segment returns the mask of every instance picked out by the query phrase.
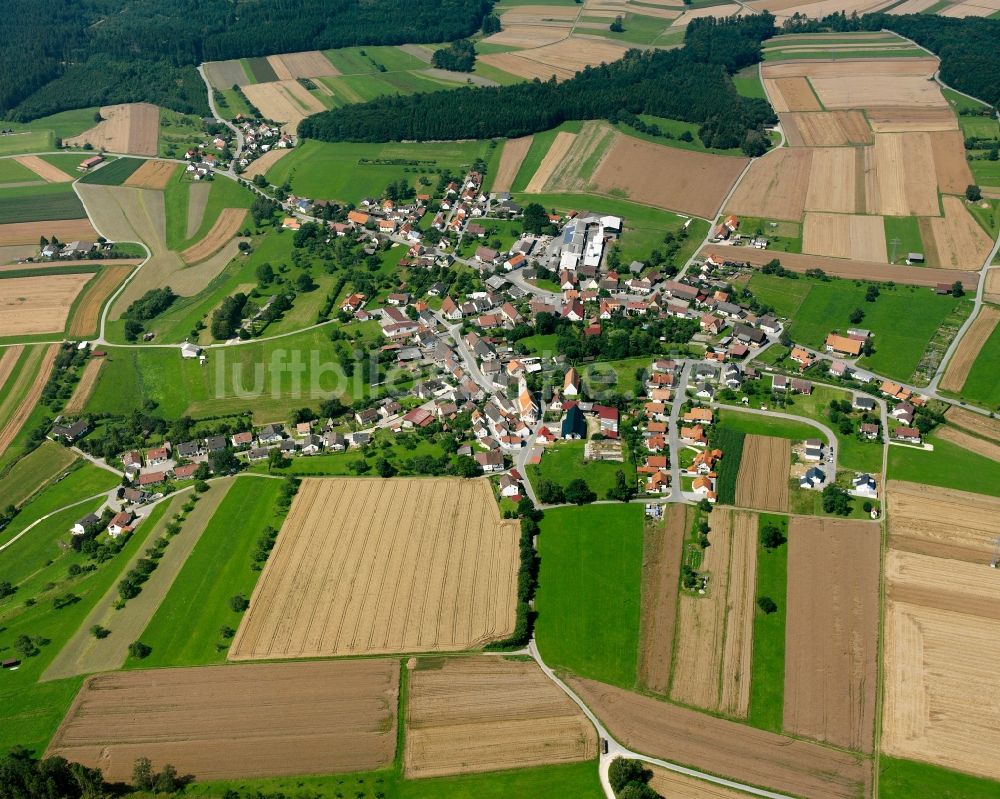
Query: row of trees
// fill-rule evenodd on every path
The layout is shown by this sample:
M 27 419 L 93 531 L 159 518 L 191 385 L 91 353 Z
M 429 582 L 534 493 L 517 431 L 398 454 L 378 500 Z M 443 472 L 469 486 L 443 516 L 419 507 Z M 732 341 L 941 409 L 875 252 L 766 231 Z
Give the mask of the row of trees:
M 767 101 L 739 96 L 728 74 L 760 59 L 760 43 L 774 33 L 774 17 L 767 13 L 739 19 L 697 19 L 688 26 L 685 48 L 668 51 L 629 51 L 619 61 L 585 69 L 562 83 L 536 81 L 500 87 L 467 88 L 401 97 L 391 96 L 318 114 L 305 120 L 298 128 L 301 136 L 330 141 L 448 140 L 528 135 L 557 126 L 567 120 L 605 119 L 617 113 L 648 114 L 684 120 L 699 125 L 699 134 L 705 143 L 717 148 L 743 147 L 750 133 L 775 120 Z

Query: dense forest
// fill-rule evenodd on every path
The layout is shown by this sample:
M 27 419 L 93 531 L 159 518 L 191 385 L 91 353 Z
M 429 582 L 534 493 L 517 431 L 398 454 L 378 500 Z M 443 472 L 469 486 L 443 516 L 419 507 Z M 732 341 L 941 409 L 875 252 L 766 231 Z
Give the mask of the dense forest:
M 948 85 L 982 100 L 995 107 L 1000 105 L 1000 20 L 973 17 L 963 18 L 947 18 L 929 14 L 895 16 L 887 14 L 870 14 L 862 16 L 849 16 L 842 13 L 829 16 L 819 21 L 792 19 L 784 27 L 791 32 L 806 32 L 830 29 L 836 31 L 877 31 L 884 28 L 911 39 L 939 56 L 941 63 L 941 78 Z
M 768 13 L 736 19 L 717 20 L 712 18 L 695 20 L 688 26 L 684 48 L 668 51 L 628 51 L 620 61 L 587 68 L 562 83 L 536 81 L 500 87 L 466 88 L 403 97 L 389 96 L 319 114 L 301 122 L 299 135 L 329 141 L 455 140 L 527 135 L 554 127 L 567 120 L 603 119 L 622 112 L 670 117 L 698 124 L 702 140 L 709 146 L 722 148 L 741 147 L 765 124 L 775 120 L 767 101 L 739 96 L 728 75 L 761 59 L 761 42 L 774 33 L 774 17 Z
M 248 0 L 237 3 L 226 0 L 8 0 L 0 30 L 0 118 L 26 120 L 58 111 L 105 103 L 146 100 L 182 111 L 208 113 L 204 87 L 193 67 L 204 61 L 346 46 L 450 41 L 475 34 L 492 7 L 492 0 Z

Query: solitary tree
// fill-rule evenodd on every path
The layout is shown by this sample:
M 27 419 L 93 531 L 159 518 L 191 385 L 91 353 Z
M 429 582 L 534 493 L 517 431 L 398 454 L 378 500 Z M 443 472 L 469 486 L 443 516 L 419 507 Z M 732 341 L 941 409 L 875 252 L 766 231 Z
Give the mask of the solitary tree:
M 128 649 L 130 656 L 134 657 L 138 659 L 143 659 L 151 653 L 152 648 L 140 641 L 135 641 L 130 644 Z
M 231 597 L 229 601 L 230 606 L 233 611 L 239 613 L 244 612 L 249 606 L 249 601 L 242 595 L 238 594 Z
M 963 285 L 960 281 L 955 281 L 951 287 L 951 293 L 953 297 L 958 298 L 963 297 L 965 292 Z
M 759 596 L 756 603 L 762 612 L 768 615 L 772 614 L 778 610 L 777 604 L 775 602 L 770 596 Z
M 623 24 L 623 19 L 621 15 L 618 15 L 610 25 L 610 32 L 621 33 L 624 31 Z
M 766 524 L 761 532 L 761 542 L 765 549 L 770 551 L 784 544 L 787 540 L 780 527 L 773 524 Z
M 975 184 L 969 184 L 966 189 L 965 192 L 966 199 L 971 202 L 978 202 L 982 197 L 981 190 L 979 186 Z

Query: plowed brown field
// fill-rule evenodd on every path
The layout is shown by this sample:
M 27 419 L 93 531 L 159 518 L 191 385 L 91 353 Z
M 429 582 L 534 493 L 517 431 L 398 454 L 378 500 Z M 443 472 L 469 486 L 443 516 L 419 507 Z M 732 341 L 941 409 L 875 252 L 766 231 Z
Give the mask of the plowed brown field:
M 966 332 L 948 364 L 939 386 L 942 390 L 960 392 L 965 383 L 982 346 L 993 332 L 1000 318 L 1000 309 L 987 305 L 983 305 L 978 316 Z
M 978 275 L 974 272 L 895 265 L 782 252 L 778 254 L 782 267 L 801 273 L 814 268 L 820 268 L 830 275 L 852 279 L 881 280 L 893 281 L 905 285 L 934 286 L 940 283 L 950 283 L 959 280 L 967 292 L 974 291 L 978 284 Z M 775 252 L 749 247 L 734 248 L 730 246 L 706 245 L 699 252 L 700 257 L 712 256 L 717 259 L 745 263 L 759 267 L 764 265 L 775 257 Z
M 844 78 L 870 76 L 877 70 L 879 76 L 914 76 L 929 79 L 940 65 L 936 57 L 926 58 L 900 59 L 847 59 L 828 61 L 814 60 L 795 62 L 782 62 L 763 64 L 762 69 L 764 78 L 775 78 L 806 75 L 811 78 Z
M 56 343 L 46 347 L 37 364 L 37 372 L 34 361 L 26 361 L 25 368 L 7 399 L 21 395 L 18 387 L 22 385 L 22 381 L 31 381 L 27 391 L 14 409 L 4 408 L 3 416 L 8 419 L 0 430 L 0 457 L 5 453 L 24 425 L 40 398 L 53 368 L 59 347 Z
M 618 136 L 593 176 L 593 185 L 602 193 L 624 196 L 635 202 L 691 214 L 713 220 L 722 202 L 748 163 L 747 159 L 686 151 L 656 144 L 627 136 Z
M 993 243 L 990 237 L 976 221 L 964 206 L 964 201 L 958 197 L 944 196 L 941 201 L 944 209 L 944 216 L 930 219 L 929 222 L 933 235 L 934 246 L 937 253 L 940 267 L 947 269 L 980 269 L 990 253 Z
M 50 237 L 54 235 L 62 241 L 87 240 L 93 241 L 98 236 L 88 218 L 77 220 L 59 220 L 19 223 L 0 224 L 0 246 L 27 244 L 37 245 L 41 236 Z
M 868 63 L 868 74 L 839 77 L 810 77 L 810 83 L 826 109 L 856 109 L 871 106 L 893 106 L 909 108 L 946 108 L 947 103 L 936 83 L 919 76 L 889 76 L 881 74 L 870 74 L 874 68 Z
M 772 151 L 752 164 L 731 198 L 726 210 L 735 214 L 782 220 L 800 221 L 802 217 L 808 190 L 811 170 L 812 150 L 804 148 L 783 148 Z
M 738 506 L 761 510 L 788 511 L 788 489 L 791 459 L 790 441 L 782 438 L 754 435 L 747 435 L 737 478 L 736 502 Z
M 728 595 L 726 609 L 725 647 L 722 660 L 721 689 L 719 710 L 724 714 L 743 719 L 748 715 L 752 672 L 752 650 L 757 562 L 758 518 L 756 514 L 735 511 L 733 516 Z
M 987 271 L 986 276 L 986 281 L 984 296 L 984 301 L 1000 304 L 1000 269 L 994 268 Z
M 822 110 L 822 106 L 810 86 L 810 82 L 804 77 L 786 77 L 788 78 L 765 79 L 764 84 L 776 112 L 799 112 L 818 111 Z
M 507 140 L 504 144 L 499 167 L 492 187 L 492 191 L 501 192 L 509 191 L 533 140 L 532 135 L 520 138 Z
M 100 112 L 104 119 L 92 128 L 79 135 L 65 140 L 65 146 L 81 147 L 88 143 L 96 150 L 105 150 L 115 153 L 125 153 L 152 156 L 157 155 L 157 146 L 159 133 L 159 107 L 146 103 L 131 103 L 101 107 Z
M 85 366 L 71 396 L 64 409 L 64 413 L 71 415 L 79 414 L 84 408 L 96 384 L 99 372 L 103 364 L 104 358 L 92 358 Z
M 168 185 L 172 176 L 180 165 L 174 162 L 151 159 L 146 161 L 125 181 L 123 185 L 133 187 L 162 190 Z
M 181 253 L 182 260 L 188 264 L 194 264 L 204 260 L 217 251 L 237 235 L 246 217 L 246 209 L 235 208 L 224 208 L 204 238 Z
M 750 784 L 810 799 L 855 799 L 859 796 L 871 796 L 871 764 L 860 756 L 772 733 L 663 702 L 602 683 L 570 677 L 568 683 L 602 721 L 617 740 L 633 750 Z
M 288 148 L 273 148 L 259 158 L 253 161 L 245 171 L 244 176 L 250 179 L 259 175 L 264 175 L 278 161 L 286 155 L 293 151 Z
M 903 483 L 889 483 L 891 549 L 886 558 L 885 695 L 881 745 L 886 754 L 924 761 L 994 779 L 1000 778 L 995 752 L 1000 743 L 1000 712 L 988 693 L 1000 653 L 1000 596 L 994 571 L 989 567 L 1000 499 Z
M 268 56 L 268 60 L 280 80 L 294 80 L 300 78 L 309 78 L 340 75 L 340 73 L 322 53 L 316 50 Z
M 232 644 L 228 657 L 237 660 L 431 651 L 458 651 L 474 648 L 511 633 L 514 624 L 519 536 L 517 522 L 501 520 L 488 480 L 366 479 L 305 479 L 302 484 Z
M 793 517 L 789 526 L 788 557 L 788 591 L 783 728 L 793 733 L 868 753 L 873 747 L 876 696 L 879 608 L 880 526 L 868 522 L 800 517 Z
M 71 305 L 85 284 L 94 277 L 93 272 L 88 273 L 7 278 L 0 281 L 0 336 L 30 335 L 44 333 L 62 332 L 65 328 Z
M 672 504 L 667 507 L 663 523 L 647 527 L 644 546 L 640 632 L 641 638 L 638 667 L 638 683 L 647 690 L 664 695 L 668 692 L 675 634 L 682 542 L 687 529 L 687 517 L 685 505 Z
M 405 771 L 409 777 L 431 777 L 581 761 L 593 758 L 597 752 L 595 728 L 572 700 L 543 674 L 535 662 L 513 662 L 500 657 L 473 657 L 435 661 L 419 660 L 410 677 L 406 729 Z
M 964 141 L 962 133 L 958 130 L 935 132 L 928 134 L 931 143 L 938 185 L 943 194 L 963 195 L 967 186 L 975 182 L 965 156 Z
M 87 337 L 97 332 L 100 318 L 100 313 L 107 299 L 130 274 L 137 262 L 103 267 L 97 277 L 84 288 L 75 312 L 69 324 L 68 335 L 76 337 Z
M 266 118 L 285 124 L 281 127 L 285 132 L 294 134 L 299 122 L 307 116 L 325 110 L 321 102 L 295 80 L 286 80 L 246 85 L 243 90 L 247 97 L 260 111 Z
M 395 748 L 398 664 L 391 660 L 352 661 L 226 666 L 119 672 L 88 678 L 46 752 L 102 769 L 107 780 L 129 780 L 135 759 L 148 756 L 157 770 L 169 761 L 182 773 L 202 780 L 313 774 L 376 769 L 391 764 Z
M 1000 442 L 1000 421 L 990 417 L 955 406 L 950 406 L 945 415 L 948 422 L 973 433 Z
M 13 159 L 27 168 L 48 182 L 71 182 L 74 178 L 52 164 L 49 163 L 37 156 L 18 156 Z

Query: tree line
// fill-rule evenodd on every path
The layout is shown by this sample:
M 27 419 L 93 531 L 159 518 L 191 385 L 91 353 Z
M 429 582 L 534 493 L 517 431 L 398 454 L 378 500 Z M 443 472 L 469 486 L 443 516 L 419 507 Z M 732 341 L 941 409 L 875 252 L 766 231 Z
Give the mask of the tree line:
M 299 127 L 300 136 L 329 141 L 451 140 L 522 136 L 553 128 L 568 120 L 606 119 L 616 114 L 663 116 L 699 124 L 699 135 L 707 145 L 719 148 L 742 147 L 751 133 L 776 120 L 767 101 L 739 96 L 729 75 L 761 59 L 761 42 L 775 32 L 773 15 L 766 13 L 743 18 L 695 20 L 688 26 L 684 48 L 668 51 L 630 50 L 617 62 L 586 68 L 567 81 L 534 81 L 507 86 L 457 89 L 406 96 L 388 96 L 308 117 Z
M 298 1 L 246 0 L 236 5 L 228 0 L 57 0 L 9 0 L 0 30 L 0 118 L 23 121 L 63 110 L 119 102 L 150 101 L 184 112 L 208 114 L 205 88 L 194 66 L 204 61 L 360 45 L 396 45 L 411 42 L 450 41 L 475 34 L 492 7 L 492 0 L 302 0 Z

